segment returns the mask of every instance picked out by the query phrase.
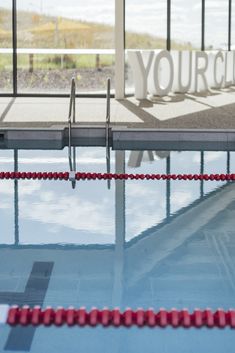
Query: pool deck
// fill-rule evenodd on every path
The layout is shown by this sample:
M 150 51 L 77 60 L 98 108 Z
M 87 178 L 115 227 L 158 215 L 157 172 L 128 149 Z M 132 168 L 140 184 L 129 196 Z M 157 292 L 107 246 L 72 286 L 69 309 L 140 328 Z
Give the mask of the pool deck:
M 200 94 L 177 94 L 162 98 L 155 97 L 140 101 L 133 97 L 120 100 L 111 99 L 111 118 L 110 127 L 116 140 L 128 139 L 133 141 L 156 140 L 168 141 L 168 137 L 176 141 L 183 140 L 195 140 L 206 141 L 210 135 L 212 140 L 235 143 L 235 87 L 221 90 L 215 90 Z M 18 138 L 24 140 L 26 131 L 34 133 L 33 139 L 38 139 L 36 132 L 47 133 L 65 130 L 68 125 L 68 116 L 69 98 L 60 98 L 0 97 L 0 134 L 4 132 L 17 133 Z M 77 97 L 76 102 L 76 123 L 73 130 L 79 130 L 83 137 L 87 134 L 91 135 L 104 134 L 106 110 L 106 98 L 83 98 Z

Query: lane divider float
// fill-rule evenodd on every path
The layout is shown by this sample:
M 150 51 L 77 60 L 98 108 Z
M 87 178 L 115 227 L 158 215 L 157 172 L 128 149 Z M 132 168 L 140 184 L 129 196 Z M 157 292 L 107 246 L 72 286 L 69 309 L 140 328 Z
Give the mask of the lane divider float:
M 42 309 L 39 305 L 32 308 L 28 306 L 20 307 L 16 306 L 0 305 L 0 323 L 12 326 L 18 325 L 23 326 L 31 325 L 36 326 L 60 326 L 64 325 L 71 326 L 89 326 L 94 327 L 98 325 L 105 327 L 111 326 L 116 327 L 130 327 L 134 326 L 141 327 L 152 327 L 164 328 L 169 326 L 173 328 L 200 328 L 204 327 L 211 328 L 224 328 L 228 327 L 234 329 L 235 327 L 235 310 L 231 309 L 227 311 L 220 309 L 213 311 L 210 309 L 201 310 L 196 308 L 191 314 L 187 309 L 178 310 L 172 309 L 168 311 L 162 308 L 156 312 L 151 308 L 145 310 L 141 308 L 134 310 L 128 307 L 125 311 L 121 312 L 119 308 L 115 308 L 111 310 L 107 308 L 100 310 L 93 307 L 89 312 L 83 307 L 76 309 L 72 307 L 67 308 L 59 307 L 56 309 L 49 307 Z
M 0 172 L 0 180 L 8 179 L 19 180 L 19 179 L 26 180 L 24 179 L 33 180 L 79 180 L 119 180 L 189 180 L 220 181 L 235 181 L 235 174 L 170 174 L 130 174 L 126 173 L 122 174 L 112 173 L 102 173 L 80 172 L 74 173 L 76 172 Z

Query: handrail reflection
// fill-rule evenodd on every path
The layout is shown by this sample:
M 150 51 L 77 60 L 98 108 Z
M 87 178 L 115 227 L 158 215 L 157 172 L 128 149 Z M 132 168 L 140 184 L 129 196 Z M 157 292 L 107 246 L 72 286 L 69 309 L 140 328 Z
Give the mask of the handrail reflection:
M 18 181 L 16 178 L 14 181 L 14 210 L 15 218 L 14 216 L 15 222 L 15 245 L 18 245 L 19 243 L 19 200 L 18 185 Z M 18 150 L 14 150 L 14 171 L 17 172 L 18 172 Z

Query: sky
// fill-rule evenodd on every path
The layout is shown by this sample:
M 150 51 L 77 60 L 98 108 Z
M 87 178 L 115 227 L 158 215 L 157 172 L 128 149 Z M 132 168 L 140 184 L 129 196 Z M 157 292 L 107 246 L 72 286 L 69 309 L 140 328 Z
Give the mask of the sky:
M 18 8 L 21 9 L 40 12 L 47 14 L 79 19 L 110 24 L 114 24 L 114 9 L 115 1 L 113 0 L 49 0 L 17 0 Z M 166 0 L 126 0 L 126 29 L 137 32 L 143 32 L 166 38 Z M 201 19 L 201 0 L 172 0 L 171 24 L 172 38 L 182 42 L 190 42 L 195 46 L 200 47 L 201 27 L 200 29 Z M 226 45 L 227 39 L 228 13 L 228 0 L 206 0 L 206 46 L 212 45 L 215 49 Z M 11 0 L 0 0 L 0 6 L 9 6 Z M 235 17 L 235 9 L 233 5 L 233 13 L 232 18 Z M 235 27 L 232 33 L 235 41 Z

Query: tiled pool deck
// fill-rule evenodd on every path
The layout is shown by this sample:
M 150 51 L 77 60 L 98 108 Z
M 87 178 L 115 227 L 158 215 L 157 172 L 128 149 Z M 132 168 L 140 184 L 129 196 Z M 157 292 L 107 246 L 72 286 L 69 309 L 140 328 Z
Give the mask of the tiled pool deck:
M 235 87 L 219 91 L 211 91 L 207 93 L 197 94 L 178 94 L 163 98 L 157 97 L 148 100 L 138 101 L 134 98 L 129 98 L 118 101 L 114 99 L 111 100 L 111 124 L 125 126 L 129 128 L 141 128 L 198 129 L 235 129 Z M 44 127 L 61 124 L 66 124 L 68 115 L 69 98 L 20 98 L 0 97 L 0 127 L 14 126 L 15 127 Z M 76 100 L 76 120 L 78 124 L 93 125 L 103 125 L 105 122 L 106 100 L 101 98 L 78 98 Z
M 226 146 L 218 146 L 222 149 L 226 148 L 233 149 L 232 143 L 235 147 L 235 86 L 220 91 L 216 90 L 199 94 L 178 94 L 166 97 L 155 97 L 151 99 L 139 101 L 133 97 L 120 100 L 111 99 L 111 120 L 112 136 L 113 140 L 143 141 L 148 142 L 189 141 L 206 142 L 208 141 L 230 143 Z M 27 139 L 22 133 L 29 130 L 34 131 L 34 135 L 27 138 L 33 140 L 41 139 L 38 133 L 41 129 L 41 136 L 54 132 L 61 134 L 68 125 L 69 98 L 17 97 L 0 97 L 0 133 L 2 140 L 6 131 L 10 131 L 10 135 L 17 132 L 18 136 L 8 136 L 7 140 L 18 139 L 23 140 Z M 76 120 L 74 137 L 83 138 L 94 136 L 104 140 L 101 145 L 105 142 L 106 98 L 85 98 L 77 97 L 76 102 Z M 45 139 L 54 140 L 58 138 L 54 135 Z M 176 143 L 174 148 L 185 148 Z M 121 147 L 117 145 L 111 144 L 116 148 Z M 123 144 L 121 148 L 129 148 Z

